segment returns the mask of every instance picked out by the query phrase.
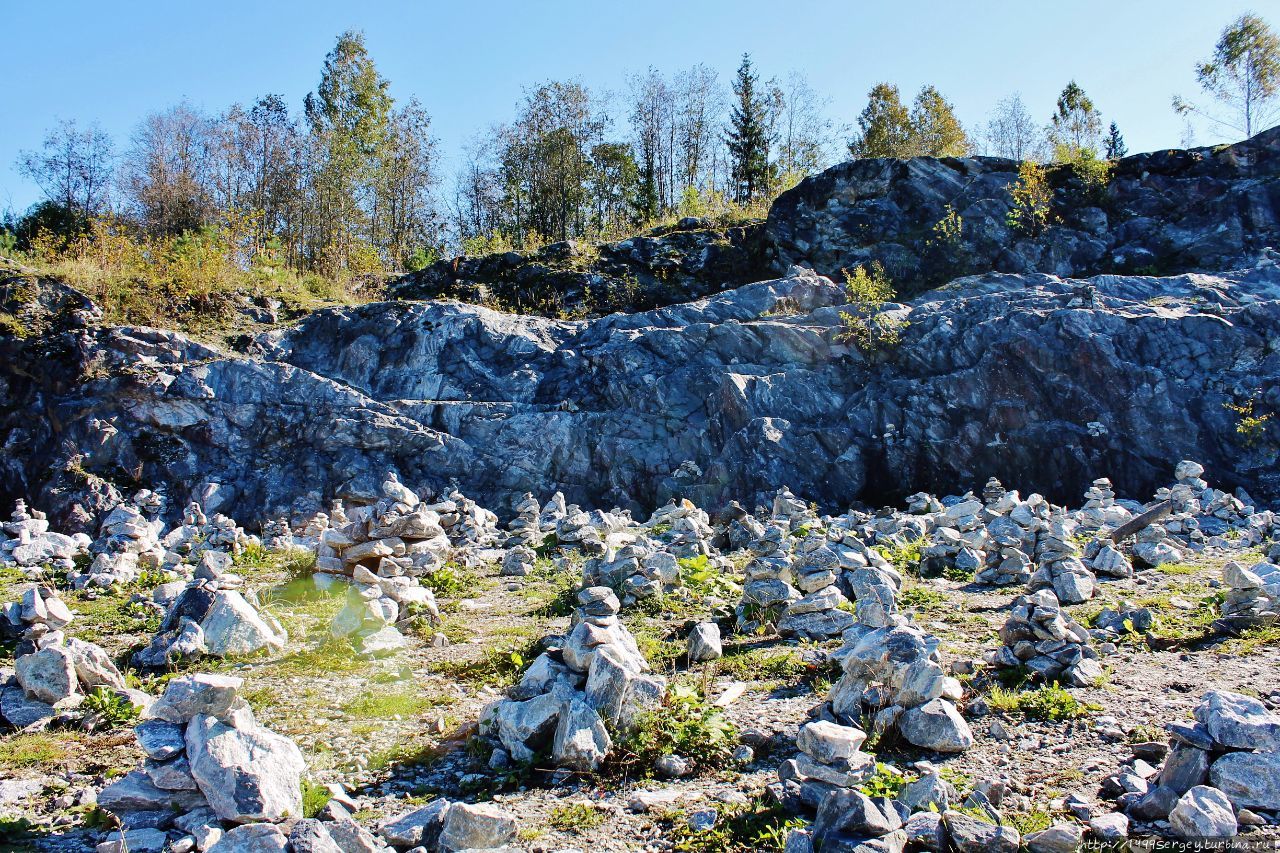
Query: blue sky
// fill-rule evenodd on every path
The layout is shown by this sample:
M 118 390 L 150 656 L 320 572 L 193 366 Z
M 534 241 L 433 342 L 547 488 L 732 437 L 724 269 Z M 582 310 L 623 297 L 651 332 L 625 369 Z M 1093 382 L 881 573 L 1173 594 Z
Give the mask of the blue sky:
M 750 51 L 764 78 L 800 69 L 831 101 L 828 112 L 840 123 L 853 123 L 871 85 L 883 79 L 898 84 L 908 97 L 924 83 L 934 83 L 953 102 L 966 125 L 983 123 L 996 100 L 1017 89 L 1037 119 L 1047 120 L 1058 92 L 1073 77 L 1090 93 L 1108 121 L 1117 121 L 1132 152 L 1177 146 L 1183 123 L 1169 108 L 1173 93 L 1194 94 L 1193 64 L 1207 57 L 1223 25 L 1252 9 L 1280 28 L 1280 2 L 1113 0 L 1109 2 L 838 2 L 834 0 L 683 0 L 620 4 L 574 0 L 388 3 L 265 0 L 192 3 L 10 2 L 3 10 L 8 77 L 0 138 L 0 209 L 23 210 L 40 196 L 12 167 L 20 150 L 38 147 L 45 129 L 61 118 L 100 122 L 121 148 L 142 115 L 185 99 L 212 112 L 272 91 L 283 94 L 296 110 L 318 79 L 323 57 L 343 28 L 362 29 L 372 55 L 400 100 L 416 94 L 433 117 L 447 169 L 453 165 L 464 142 L 492 123 L 509 119 L 524 87 L 550 79 L 576 78 L 597 90 L 624 91 L 626 75 L 652 65 L 669 72 L 704 61 L 728 80 L 744 51 Z M 1198 142 L 1220 141 L 1202 129 Z

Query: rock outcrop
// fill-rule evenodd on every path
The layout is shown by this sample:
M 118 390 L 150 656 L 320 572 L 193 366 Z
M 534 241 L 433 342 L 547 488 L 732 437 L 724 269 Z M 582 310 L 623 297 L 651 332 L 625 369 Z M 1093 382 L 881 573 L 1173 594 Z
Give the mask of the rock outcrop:
M 1240 266 L 1266 247 L 1280 245 L 1280 127 L 1235 145 L 1140 154 L 1119 160 L 1103 185 L 1089 184 L 1069 166 L 1051 167 L 1047 175 L 1053 194 L 1049 227 L 1034 238 L 1020 234 L 1005 221 L 1012 201 L 1007 187 L 1018 180 L 1018 162 L 988 157 L 962 158 L 869 159 L 843 163 L 805 180 L 773 202 L 762 236 L 766 256 L 778 272 L 799 263 L 832 277 L 871 261 L 881 262 L 902 291 L 910 294 L 972 272 L 1047 273 L 1061 276 L 1216 271 Z M 943 239 L 933 227 L 953 210 L 963 220 L 959 241 Z

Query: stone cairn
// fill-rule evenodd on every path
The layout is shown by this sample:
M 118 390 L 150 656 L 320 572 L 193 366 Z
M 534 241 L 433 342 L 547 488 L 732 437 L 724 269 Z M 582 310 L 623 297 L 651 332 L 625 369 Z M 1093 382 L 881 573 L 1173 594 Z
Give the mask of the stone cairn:
M 972 732 L 954 704 L 962 698 L 962 688 L 958 680 L 945 674 L 939 661 L 938 639 L 907 624 L 903 617 L 893 617 L 892 624 L 879 627 L 859 624 L 845 633 L 845 644 L 831 656 L 842 664 L 843 675 L 829 693 L 830 712 L 836 721 L 851 724 L 870 719 L 875 730 L 880 733 L 895 732 L 909 744 L 940 752 L 961 752 L 973 744 Z
M 1090 645 L 1090 634 L 1063 611 L 1052 590 L 1042 590 L 1017 597 L 1007 619 L 999 632 L 1003 644 L 1000 649 L 987 655 L 986 662 L 993 666 L 1024 667 L 1037 677 L 1046 681 L 1056 681 L 1076 686 L 1092 685 L 1103 674 L 1096 653 Z
M 788 534 L 780 524 L 772 523 L 763 529 L 762 535 L 747 545 L 752 557 L 745 567 L 745 581 L 740 602 L 736 610 L 738 632 L 751 634 L 777 624 L 790 603 L 802 597 L 791 583 L 794 578 L 791 556 L 787 547 Z
M 70 536 L 50 531 L 48 520 L 43 512 L 29 509 L 24 500 L 18 499 L 8 522 L 0 523 L 0 565 L 15 566 L 24 570 L 24 574 L 33 580 L 41 578 L 45 564 L 68 570 L 74 567 L 73 558 L 86 550 L 90 543 L 88 537 L 82 534 Z
M 510 762 L 528 763 L 545 753 L 556 766 L 584 772 L 596 771 L 613 748 L 608 727 L 626 732 L 641 712 L 660 703 L 665 691 L 665 679 L 647 674 L 651 669 L 640 653 L 632 635 L 619 620 L 620 601 L 608 587 L 589 587 L 580 592 L 570 631 L 560 646 L 553 646 L 536 658 L 518 684 L 509 689 L 507 697 L 487 707 L 482 717 L 480 734 L 496 743 L 489 764 L 498 769 Z
M 838 636 L 855 622 L 854 615 L 840 608 L 850 604 L 837 584 L 841 561 L 829 545 L 826 535 L 812 534 L 800 541 L 790 568 L 792 580 L 803 596 L 787 602 L 776 628 L 780 636 L 806 639 L 823 640 Z
M 875 773 L 876 757 L 859 749 L 868 737 L 860 728 L 825 720 L 807 722 L 800 727 L 796 740 L 799 755 L 783 762 L 778 769 L 779 782 L 773 787 L 776 798 L 790 810 L 797 812 L 819 809 L 825 799 L 833 793 L 853 788 Z
M 295 546 L 295 540 L 288 518 L 282 517 L 275 520 L 269 520 L 263 523 L 261 535 L 263 546 L 270 551 L 283 552 L 292 550 Z
M 170 544 L 174 537 L 161 538 L 164 532 L 161 519 L 148 519 L 137 506 L 131 503 L 122 503 L 110 511 L 104 518 L 99 530 L 99 535 L 90 548 L 93 560 L 84 572 L 68 573 L 69 582 L 76 588 L 103 587 L 134 582 L 144 570 L 152 571 L 176 565 L 182 558 L 175 552 L 177 543 Z
M 986 519 L 987 557 L 985 563 L 975 574 L 975 581 L 1000 586 L 1028 583 L 1031 576 L 1031 562 L 1028 552 L 1033 548 L 1035 536 L 1033 528 L 1037 519 L 1028 506 L 1023 504 L 1017 491 L 1006 490 L 997 478 L 991 477 L 983 490 L 984 515 Z M 1020 516 L 1026 524 L 1020 523 L 1011 516 L 1015 510 L 1022 510 Z
M 606 586 L 617 589 L 622 594 L 621 603 L 623 607 L 630 607 L 640 600 L 660 595 L 674 588 L 679 581 L 679 567 L 676 557 L 668 551 L 655 549 L 651 540 L 642 538 L 616 547 L 609 547 L 603 556 L 586 559 L 582 572 L 584 586 Z
M 527 492 L 516 508 L 516 516 L 508 525 L 509 533 L 505 545 L 508 549 L 517 547 L 536 548 L 542 544 L 544 536 L 540 521 L 540 506 L 536 498 Z M 557 522 L 565 516 L 561 515 Z
M 1165 821 L 1174 835 L 1183 838 L 1219 838 L 1235 836 L 1241 826 L 1261 826 L 1269 822 L 1261 813 L 1280 812 L 1280 715 L 1268 711 L 1257 699 L 1216 689 L 1205 694 L 1194 712 L 1194 721 L 1166 723 L 1170 736 L 1163 763 L 1158 770 L 1141 758 L 1103 782 L 1102 793 L 1115 798 L 1120 809 L 1139 822 Z
M 1235 562 L 1227 562 L 1222 568 L 1222 582 L 1226 591 L 1222 605 L 1220 622 L 1222 626 L 1236 631 L 1253 626 L 1275 624 L 1280 618 L 1280 566 L 1268 561 L 1255 564 L 1247 569 Z
M 23 590 L 20 601 L 4 604 L 0 627 L 7 636 L 19 638 L 15 651 L 14 676 L 0 690 L 0 714 L 17 729 L 62 713 L 73 713 L 83 702 L 86 695 L 101 687 L 119 692 L 132 702 L 137 698 L 136 691 L 126 691 L 123 678 L 105 650 L 95 644 L 66 635 L 64 630 L 73 620 L 73 615 L 52 588 L 33 584 Z
M 285 850 L 289 841 L 298 849 L 379 849 L 380 843 L 348 817 L 336 821 L 298 820 L 303 808 L 301 784 L 306 767 L 302 754 L 293 741 L 257 723 L 248 704 L 238 694 L 242 679 L 212 674 L 191 674 L 170 680 L 163 695 L 148 707 L 134 734 L 146 757 L 142 766 L 105 787 L 98 795 L 98 804 L 121 818 L 124 830 L 107 836 L 116 850 L 131 850 L 185 849 L 274 850 Z M 366 846 L 346 846 L 346 839 L 359 840 Z
M 1073 541 L 1077 527 L 1059 511 L 1036 541 L 1035 556 L 1038 567 L 1028 582 L 1028 592 L 1034 592 L 1044 589 L 1051 589 L 1059 601 L 1069 604 L 1082 603 L 1092 598 L 1096 591 L 1096 575 L 1080 560 L 1080 552 Z
M 132 663 L 141 668 L 161 668 L 173 663 L 195 661 L 205 656 L 222 657 L 241 657 L 262 651 L 283 649 L 288 639 L 287 632 L 275 617 L 263 610 L 255 592 L 245 585 L 243 578 L 233 572 L 230 554 L 217 551 L 205 551 L 201 555 L 192 580 L 174 595 L 167 608 L 159 630 L 147 647 L 135 653 Z

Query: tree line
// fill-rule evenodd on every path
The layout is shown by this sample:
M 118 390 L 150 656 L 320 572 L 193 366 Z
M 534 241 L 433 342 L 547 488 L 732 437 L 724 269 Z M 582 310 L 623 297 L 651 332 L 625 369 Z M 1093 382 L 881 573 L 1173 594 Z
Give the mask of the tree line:
M 419 268 L 447 251 L 477 252 L 529 247 L 556 240 L 616 238 L 676 216 L 757 217 L 777 193 L 842 158 L 991 155 L 1021 160 L 1073 162 L 1119 158 L 1127 152 L 1123 136 L 1074 80 L 1065 86 L 1044 123 L 1036 120 L 1016 92 L 998 102 L 985 123 L 966 128 L 941 90 L 926 84 L 907 105 L 895 85 L 878 82 L 852 127 L 842 127 L 828 116 L 829 103 L 799 72 L 764 80 L 747 54 L 727 83 L 702 63 L 671 75 L 652 68 L 628 78 L 625 92 L 613 100 L 576 81 L 549 81 L 527 90 L 510 121 L 493 126 L 473 140 L 447 189 L 429 114 L 416 99 L 395 103 L 359 32 L 345 32 L 325 58 L 318 85 L 295 113 L 279 94 L 210 115 L 184 102 L 146 116 L 120 151 L 102 129 L 65 120 L 49 131 L 39 149 L 22 153 L 17 167 L 40 187 L 46 198 L 21 216 L 9 215 L 0 234 L 0 251 L 70 243 L 105 228 L 134 240 L 161 240 L 185 235 L 218 241 L 241 267 L 265 266 L 337 276 Z M 1210 59 L 1195 68 L 1208 102 L 1175 98 L 1174 109 L 1248 136 L 1275 120 L 1280 85 L 1280 42 L 1265 20 L 1245 14 L 1223 30 Z

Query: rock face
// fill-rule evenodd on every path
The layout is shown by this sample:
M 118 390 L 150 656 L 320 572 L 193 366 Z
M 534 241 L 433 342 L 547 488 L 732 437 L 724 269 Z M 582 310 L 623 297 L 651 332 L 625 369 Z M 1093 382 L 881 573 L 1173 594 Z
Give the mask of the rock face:
M 673 229 L 606 244 L 590 245 L 572 241 L 552 244 L 537 250 L 445 259 L 391 283 L 387 295 L 402 299 L 456 298 L 538 313 L 561 311 L 589 314 L 623 310 L 641 310 L 723 290 L 727 282 L 740 282 L 763 277 L 757 274 L 759 225 L 716 230 L 705 220 L 690 217 L 681 220 Z
M 1051 227 L 1034 239 L 1020 235 L 1005 222 L 1011 201 L 1007 187 L 1017 180 L 1018 163 L 998 158 L 869 159 L 841 164 L 806 180 L 774 201 L 764 231 L 765 253 L 778 271 L 800 263 L 831 277 L 873 260 L 880 262 L 908 294 L 971 272 L 1049 273 L 1062 276 L 1120 273 L 1223 270 L 1241 265 L 1263 248 L 1280 244 L 1280 130 L 1272 129 L 1234 146 L 1141 154 L 1119 160 L 1105 188 L 1091 191 L 1066 165 L 1048 170 L 1054 195 Z M 964 221 L 958 245 L 940 245 L 932 230 L 951 208 Z
M 11 453 L 0 468 L 0 499 L 29 495 L 70 531 L 117 487 L 89 485 L 68 466 L 111 482 L 126 471 L 143 481 L 173 484 L 172 507 L 194 497 L 212 514 L 232 506 L 245 518 L 315 512 L 322 498 L 354 496 L 389 469 L 438 493 L 452 480 L 482 504 L 509 514 L 513 497 L 561 490 L 571 503 L 646 511 L 676 495 L 715 508 L 734 498 L 751 507 L 785 482 L 800 498 L 830 505 L 891 500 L 921 488 L 944 494 L 994 475 L 1060 502 L 1083 493 L 1099 470 L 1124 494 L 1149 494 L 1164 482 L 1168 460 L 1193 458 L 1218 473 L 1222 487 L 1267 500 L 1280 496 L 1280 478 L 1264 453 L 1267 442 L 1246 443 L 1232 409 L 1258 392 L 1259 412 L 1280 405 L 1274 337 L 1280 315 L 1280 270 L 1255 252 L 1279 241 L 1274 212 L 1277 132 L 1228 149 L 1130 158 L 1118 167 L 1113 189 L 1118 227 L 1044 238 L 1088 248 L 1034 252 L 997 230 L 1005 211 L 993 199 L 1010 166 L 999 161 L 871 161 L 838 167 L 778 200 L 770 225 L 779 256 L 832 272 L 889 240 L 836 221 L 903 233 L 937 219 L 929 204 L 971 171 L 975 196 L 956 205 L 977 236 L 985 197 L 994 255 L 976 252 L 973 269 L 1080 271 L 1254 267 L 1224 274 L 1070 280 L 1032 272 L 964 278 L 896 310 L 910 321 L 899 346 L 869 359 L 838 340 L 843 289 L 806 271 L 651 311 L 571 322 L 507 315 L 463 304 L 391 302 L 323 311 L 246 344 L 251 357 L 227 354 L 173 332 L 60 324 L 38 338 L 0 338 L 0 439 Z M 804 225 L 835 197 L 853 199 L 855 185 L 863 192 L 823 224 Z M 1027 263 L 1003 263 L 1006 249 Z

